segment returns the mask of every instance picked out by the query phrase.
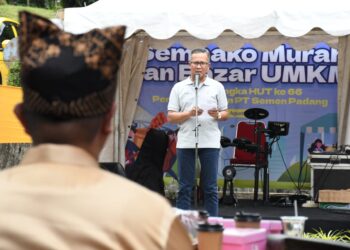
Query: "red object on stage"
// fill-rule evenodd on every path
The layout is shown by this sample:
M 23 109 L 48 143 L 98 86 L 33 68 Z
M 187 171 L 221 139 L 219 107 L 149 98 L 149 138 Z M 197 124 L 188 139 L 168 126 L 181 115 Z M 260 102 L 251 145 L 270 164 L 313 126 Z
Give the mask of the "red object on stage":
M 259 173 L 260 169 L 264 169 L 263 186 L 263 199 L 264 201 L 268 200 L 268 188 L 269 181 L 268 170 L 268 145 L 265 132 L 265 123 L 255 120 L 254 122 L 244 121 L 239 122 L 237 126 L 236 134 L 236 138 L 234 140 L 237 145 L 234 150 L 234 154 L 232 160 L 231 158 L 230 163 L 233 167 L 248 168 L 255 168 L 254 179 L 254 200 L 256 201 L 258 198 Z
M 256 164 L 257 160 L 256 153 L 259 152 L 258 164 L 263 165 L 267 164 L 267 158 L 265 152 L 267 150 L 266 139 L 266 135 L 263 133 L 258 131 L 259 129 L 261 130 L 265 129 L 265 124 L 262 122 L 250 122 L 242 121 L 237 124 L 236 140 L 242 140 L 242 145 L 235 148 L 234 153 L 234 157 L 230 160 L 231 164 Z

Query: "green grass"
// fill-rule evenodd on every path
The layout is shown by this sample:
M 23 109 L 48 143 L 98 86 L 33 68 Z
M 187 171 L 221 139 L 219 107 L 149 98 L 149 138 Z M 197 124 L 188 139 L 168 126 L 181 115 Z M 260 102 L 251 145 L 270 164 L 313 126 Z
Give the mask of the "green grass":
M 296 189 L 295 185 L 291 182 L 275 181 L 270 181 L 269 184 L 269 188 L 272 189 L 294 190 L 296 190 Z M 235 178 L 234 183 L 235 188 L 236 187 L 243 188 L 253 188 L 254 186 L 254 180 L 236 180 Z M 173 178 L 171 177 L 164 177 L 164 182 L 166 186 L 173 182 Z M 222 188 L 224 183 L 224 179 L 218 179 L 218 186 Z M 305 183 L 303 187 L 303 189 L 310 189 L 310 183 Z M 262 186 L 262 184 L 260 181 L 259 186 Z
M 299 161 L 288 168 L 289 175 L 286 170 L 278 179 L 278 181 L 287 181 L 287 182 L 291 180 L 291 178 L 296 182 L 298 179 L 300 172 L 300 168 Z M 303 162 L 302 171 L 300 179 L 301 181 L 310 182 L 310 175 L 311 169 L 310 165 L 306 164 L 306 162 Z
M 45 9 L 41 8 L 32 7 L 13 5 L 0 5 L 0 17 L 5 17 L 13 19 L 18 21 L 18 12 L 22 10 L 25 10 L 42 16 L 48 18 L 52 18 L 56 17 L 56 10 Z
M 269 181 L 269 188 L 272 190 L 297 190 L 297 187 L 296 187 L 300 170 L 299 161 L 291 166 L 288 170 L 289 174 L 285 171 L 276 181 Z M 302 183 L 301 188 L 303 190 L 310 190 L 310 166 L 303 162 L 303 167 L 301 176 L 300 181 Z M 234 179 L 234 187 L 243 188 L 254 188 L 254 177 L 252 174 L 251 180 L 246 180 Z M 173 177 L 165 176 L 164 181 L 165 185 L 167 185 L 173 181 Z M 222 188 L 224 183 L 224 179 L 218 179 L 218 184 L 219 188 Z M 172 168 L 173 172 L 177 173 L 177 162 L 175 162 Z M 260 182 L 258 187 L 262 187 L 262 183 Z M 199 176 L 199 172 L 197 172 L 196 175 Z

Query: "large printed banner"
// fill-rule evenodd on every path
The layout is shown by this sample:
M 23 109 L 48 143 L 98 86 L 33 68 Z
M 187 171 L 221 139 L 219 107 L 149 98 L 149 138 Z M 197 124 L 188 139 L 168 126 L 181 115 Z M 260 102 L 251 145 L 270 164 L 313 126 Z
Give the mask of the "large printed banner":
M 289 122 L 289 135 L 280 137 L 279 141 L 273 144 L 271 153 L 269 157 L 270 180 L 278 180 L 287 169 L 292 166 L 301 166 L 308 153 L 307 149 L 314 140 L 319 138 L 327 145 L 336 144 L 337 130 L 337 59 L 338 51 L 321 42 L 309 51 L 296 51 L 287 44 L 284 44 L 272 51 L 258 51 L 248 43 L 240 49 L 233 51 L 223 51 L 214 44 L 209 45 L 211 68 L 209 76 L 221 82 L 226 90 L 229 106 L 230 119 L 219 124 L 223 135 L 232 139 L 236 136 L 236 126 L 239 121 L 250 120 L 244 116 L 244 111 L 251 108 L 261 108 L 267 110 L 269 115 L 261 121 L 266 124 L 270 121 L 278 121 Z M 168 99 L 172 86 L 177 82 L 189 76 L 190 72 L 188 63 L 190 56 L 190 50 L 185 48 L 180 44 L 176 44 L 165 50 L 150 49 L 146 71 L 134 123 L 133 129 L 147 127 L 152 119 L 162 112 L 166 115 Z M 218 175 L 222 177 L 222 168 L 228 164 L 233 155 L 233 147 L 221 149 L 221 160 Z M 252 171 L 238 171 L 238 179 L 253 179 Z M 161 128 L 168 132 L 176 130 L 176 126 L 166 123 Z M 167 164 L 174 164 L 174 160 Z

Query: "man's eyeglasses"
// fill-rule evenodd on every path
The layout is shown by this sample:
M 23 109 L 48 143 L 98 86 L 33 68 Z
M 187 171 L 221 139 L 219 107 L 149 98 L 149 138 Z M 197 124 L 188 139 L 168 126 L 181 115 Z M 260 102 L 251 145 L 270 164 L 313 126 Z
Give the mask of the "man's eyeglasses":
M 199 61 L 201 62 L 191 62 L 191 64 L 197 66 L 201 66 L 201 67 L 210 64 L 207 62 L 203 62 Z

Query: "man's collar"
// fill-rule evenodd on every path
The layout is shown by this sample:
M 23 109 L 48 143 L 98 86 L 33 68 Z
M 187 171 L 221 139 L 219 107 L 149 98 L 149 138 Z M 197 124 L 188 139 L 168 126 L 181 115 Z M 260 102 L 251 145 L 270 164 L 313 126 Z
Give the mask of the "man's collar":
M 99 167 L 98 163 L 95 158 L 86 151 L 81 148 L 70 145 L 50 144 L 41 144 L 32 148 L 28 150 L 20 164 L 31 164 L 41 162 L 47 162 L 59 164 L 66 164 L 79 166 L 90 167 Z
M 194 84 L 194 83 L 191 78 L 191 76 L 190 76 L 185 80 L 187 80 L 186 83 L 187 85 L 191 85 Z M 208 78 L 208 76 L 206 76 L 205 81 L 201 84 L 205 85 L 209 85 Z

